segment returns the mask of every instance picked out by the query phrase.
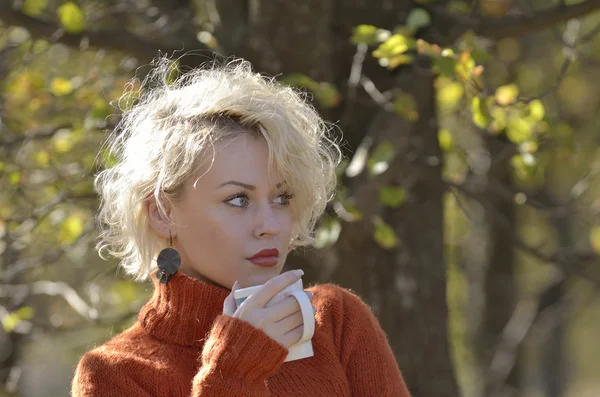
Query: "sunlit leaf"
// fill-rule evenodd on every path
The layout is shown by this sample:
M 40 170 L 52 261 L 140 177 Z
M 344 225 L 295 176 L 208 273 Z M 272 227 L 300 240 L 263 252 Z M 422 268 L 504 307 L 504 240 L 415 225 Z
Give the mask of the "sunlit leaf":
M 590 242 L 593 249 L 598 253 L 600 253 L 600 227 L 595 227 L 590 230 L 589 237 Z
M 406 199 L 406 191 L 404 188 L 395 186 L 388 186 L 390 185 L 381 187 L 379 194 L 379 198 L 380 202 L 384 205 L 392 208 L 396 208 L 403 204 Z
M 472 56 L 470 50 L 463 50 L 458 56 L 455 66 L 455 71 L 457 75 L 465 80 L 470 79 L 473 72 L 474 72 L 476 65 L 475 61 Z
M 464 86 L 458 82 L 454 81 L 449 81 L 448 79 L 444 79 L 444 82 L 442 83 L 437 91 L 437 100 L 438 104 L 441 109 L 446 109 L 451 110 L 456 108 L 463 96 L 464 92 Z
M 13 332 L 20 322 L 29 320 L 33 318 L 35 314 L 33 308 L 28 306 L 24 306 L 2 317 L 2 323 L 4 330 L 8 333 Z
M 23 4 L 22 9 L 23 13 L 30 16 L 36 16 L 40 14 L 46 8 L 48 4 L 48 0 L 25 0 Z
M 357 44 L 361 44 L 361 43 L 369 45 L 373 45 L 378 42 L 377 37 L 377 30 L 378 30 L 375 26 L 371 25 L 360 25 L 355 27 L 351 39 L 352 43 Z
M 50 156 L 49 152 L 47 150 L 43 149 L 39 151 L 38 151 L 35 157 L 35 160 L 37 164 L 43 167 L 45 167 L 49 164 Z
M 543 103 L 539 100 L 534 100 L 529 103 L 529 112 L 531 117 L 535 120 L 539 121 L 543 119 L 545 115 L 545 109 Z
M 60 241 L 70 244 L 74 243 L 79 237 L 83 231 L 84 223 L 80 216 L 75 215 L 71 215 L 65 219 L 62 224 L 59 231 L 58 237 Z
M 50 90 L 54 95 L 58 97 L 63 96 L 70 94 L 73 90 L 73 85 L 71 81 L 67 79 L 61 77 L 57 77 L 52 80 L 50 86 Z
M 497 103 L 504 106 L 512 103 L 516 100 L 519 93 L 519 87 L 515 84 L 508 84 L 510 85 L 505 85 L 497 88 L 495 96 Z
M 440 129 L 438 133 L 438 139 L 441 150 L 446 152 L 453 148 L 454 144 L 454 138 L 452 134 L 449 130 L 445 129 Z
M 20 183 L 21 179 L 21 172 L 17 171 L 16 171 L 8 174 L 8 179 L 9 183 L 13 185 L 17 185 Z
M 406 54 L 402 54 L 389 58 L 384 58 L 380 59 L 380 65 L 385 66 L 388 70 L 392 70 L 401 65 L 406 64 L 412 63 L 414 59 L 413 56 Z
M 473 118 L 473 122 L 480 128 L 485 128 L 489 125 L 492 120 L 492 117 L 489 111 L 486 101 L 482 98 L 478 96 L 474 96 L 472 100 L 471 107 Z
M 431 22 L 431 18 L 428 12 L 421 8 L 413 8 L 410 12 L 405 23 L 412 32 L 416 32 L 420 28 L 428 26 Z
M 373 52 L 373 56 L 377 58 L 390 58 L 394 56 L 402 54 L 410 49 L 415 48 L 415 40 L 399 34 L 395 34 L 390 36 L 387 40 L 380 44 L 378 48 Z
M 58 13 L 59 19 L 61 23 L 67 32 L 74 33 L 78 33 L 82 31 L 85 27 L 85 19 L 82 11 L 76 4 L 71 2 L 67 2 L 58 8 Z
M 506 134 L 510 141 L 516 144 L 520 144 L 533 139 L 534 127 L 534 122 L 528 119 L 521 117 L 512 117 L 509 121 L 506 130 Z
M 391 249 L 398 246 L 399 240 L 392 227 L 386 223 L 380 218 L 376 217 L 374 221 L 375 226 L 374 239 L 378 245 L 385 249 Z

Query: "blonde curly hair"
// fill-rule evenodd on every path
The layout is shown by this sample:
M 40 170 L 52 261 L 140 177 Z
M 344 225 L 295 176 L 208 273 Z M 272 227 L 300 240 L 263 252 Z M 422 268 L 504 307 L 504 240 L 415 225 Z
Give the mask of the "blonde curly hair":
M 290 248 L 312 244 L 315 223 L 324 211 L 335 190 L 336 180 L 335 170 L 342 157 L 338 144 L 330 136 L 331 129 L 307 101 L 304 94 L 254 72 L 249 62 L 239 59 L 222 62 L 213 61 L 175 77 L 172 60 L 162 56 L 154 60 L 151 71 L 142 82 L 139 89 L 133 89 L 139 81 L 134 78 L 127 85 L 122 102 L 137 97 L 136 102 L 130 109 L 123 110 L 122 118 L 106 143 L 106 151 L 114 161 L 114 165 L 96 174 L 94 185 L 101 198 L 97 219 L 100 230 L 99 241 L 96 248 L 104 260 L 108 254 L 120 259 L 120 265 L 137 281 L 144 281 L 156 267 L 155 257 L 166 243 L 150 228 L 143 202 L 153 196 L 162 217 L 168 219 L 162 198 L 176 203 L 184 182 L 199 170 L 201 155 L 207 146 L 243 133 L 254 133 L 264 138 L 268 146 L 270 164 L 293 192 L 292 211 L 294 221 Z

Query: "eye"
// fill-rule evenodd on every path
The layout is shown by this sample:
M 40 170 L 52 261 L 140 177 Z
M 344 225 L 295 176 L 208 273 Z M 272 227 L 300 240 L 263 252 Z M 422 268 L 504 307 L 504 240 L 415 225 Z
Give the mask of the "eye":
M 283 193 L 277 196 L 275 200 L 279 200 L 280 201 L 276 203 L 283 206 L 287 206 L 290 204 L 290 200 L 295 196 L 292 194 L 290 194 L 286 192 L 287 193 Z
M 237 208 L 246 208 L 248 205 L 249 198 L 248 197 L 245 193 L 241 193 L 236 195 L 225 200 L 224 203 L 232 207 Z

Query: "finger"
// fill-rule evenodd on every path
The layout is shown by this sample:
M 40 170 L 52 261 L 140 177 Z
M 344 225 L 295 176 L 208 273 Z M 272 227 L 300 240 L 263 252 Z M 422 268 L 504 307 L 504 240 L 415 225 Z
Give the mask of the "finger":
M 291 315 L 300 312 L 301 308 L 297 300 L 293 296 L 289 296 L 282 301 L 269 307 L 268 313 L 269 319 L 274 321 L 278 321 Z
M 305 290 L 306 295 L 308 296 L 311 301 L 312 301 L 314 297 L 314 293 L 310 291 Z
M 284 346 L 288 348 L 293 345 L 299 342 L 303 334 L 304 330 L 304 328 L 302 324 L 301 326 L 300 326 L 285 334 L 281 339 Z
M 276 323 L 275 322 L 276 326 L 280 328 L 283 332 L 285 334 L 289 332 L 302 325 L 303 325 L 303 318 L 301 313 L 296 313 L 284 318 Z
M 269 280 L 257 291 L 244 301 L 245 306 L 265 307 L 266 304 L 277 294 L 300 279 L 303 274 L 303 270 L 295 270 L 283 273 Z
M 234 294 L 234 292 L 239 286 L 236 280 L 233 286 L 231 292 L 226 298 L 223 305 L 223 313 L 227 315 L 232 316 L 235 312 L 237 308 L 235 301 Z

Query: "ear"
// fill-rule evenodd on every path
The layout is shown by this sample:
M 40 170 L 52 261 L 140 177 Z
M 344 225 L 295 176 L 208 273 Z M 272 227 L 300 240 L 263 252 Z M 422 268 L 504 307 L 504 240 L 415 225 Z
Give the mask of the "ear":
M 154 195 L 150 195 L 144 202 L 144 210 L 145 210 L 149 225 L 160 238 L 169 239 L 169 232 L 171 232 L 171 236 L 175 238 L 176 233 L 173 229 L 173 227 L 168 220 L 163 217 L 160 213 Z M 171 214 L 171 207 L 169 202 L 165 203 L 165 204 L 167 214 L 170 218 Z

